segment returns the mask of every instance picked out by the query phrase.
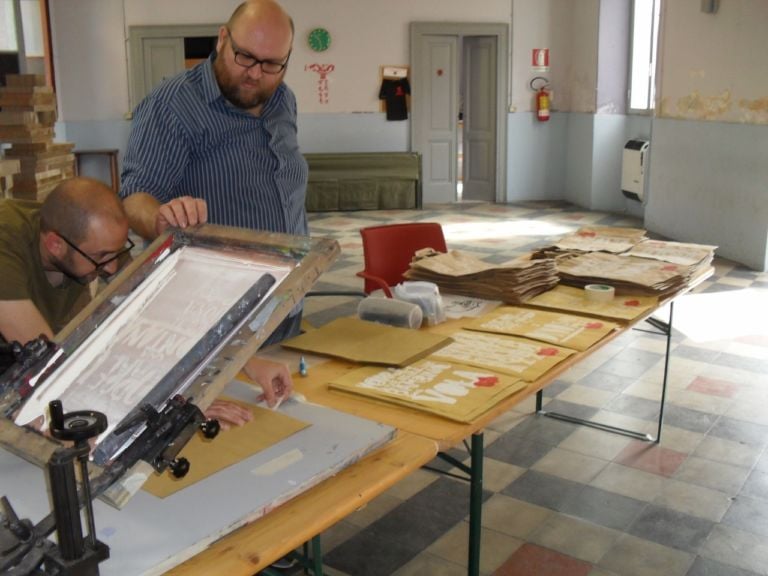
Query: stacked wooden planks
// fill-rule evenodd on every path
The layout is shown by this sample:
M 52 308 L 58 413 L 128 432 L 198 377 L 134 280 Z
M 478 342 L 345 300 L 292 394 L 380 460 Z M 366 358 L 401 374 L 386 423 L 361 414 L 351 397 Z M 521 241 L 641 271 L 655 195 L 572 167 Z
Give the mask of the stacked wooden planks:
M 12 197 L 40 201 L 63 180 L 74 176 L 74 143 L 54 143 L 54 126 L 57 117 L 55 93 L 51 87 L 45 85 L 45 77 L 41 75 L 22 74 L 6 76 L 6 87 L 0 87 L 0 142 L 12 144 L 4 151 L 5 159 L 18 161 L 20 170 L 13 180 Z

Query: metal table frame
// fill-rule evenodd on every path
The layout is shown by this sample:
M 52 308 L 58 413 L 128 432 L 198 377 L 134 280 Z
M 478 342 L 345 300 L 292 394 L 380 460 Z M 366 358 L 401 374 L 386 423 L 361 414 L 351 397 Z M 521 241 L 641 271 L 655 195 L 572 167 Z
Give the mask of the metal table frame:
M 659 444 L 661 439 L 664 411 L 666 397 L 671 346 L 674 304 L 672 300 L 669 304 L 669 315 L 667 323 L 651 316 L 644 320 L 652 325 L 656 330 L 641 330 L 649 333 L 666 336 L 664 363 L 657 432 L 655 437 L 649 434 L 607 424 L 584 419 L 561 413 L 543 410 L 543 388 L 536 393 L 536 405 L 535 410 L 537 414 L 564 421 L 587 426 L 606 431 L 631 437 L 640 440 Z

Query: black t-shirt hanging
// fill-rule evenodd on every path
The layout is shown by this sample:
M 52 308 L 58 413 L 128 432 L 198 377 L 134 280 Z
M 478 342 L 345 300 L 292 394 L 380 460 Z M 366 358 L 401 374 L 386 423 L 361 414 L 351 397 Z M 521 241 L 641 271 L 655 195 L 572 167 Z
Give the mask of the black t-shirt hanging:
M 385 100 L 386 108 L 386 120 L 407 120 L 408 114 L 406 100 L 406 95 L 410 93 L 410 86 L 407 78 L 401 78 L 399 79 L 384 79 L 381 86 L 379 98 Z

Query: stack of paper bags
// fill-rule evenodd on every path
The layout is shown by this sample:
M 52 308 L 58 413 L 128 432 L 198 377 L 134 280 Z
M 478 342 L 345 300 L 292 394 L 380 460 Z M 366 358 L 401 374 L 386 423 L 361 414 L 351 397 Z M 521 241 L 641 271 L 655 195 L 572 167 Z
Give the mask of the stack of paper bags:
M 584 286 L 588 284 L 607 284 L 613 286 L 618 294 L 639 294 L 662 295 L 671 294 L 683 288 L 687 284 L 688 272 L 687 267 L 651 259 L 597 252 L 592 252 L 559 261 L 557 266 L 562 283 L 578 286 Z
M 655 240 L 644 240 L 627 251 L 624 255 L 661 261 L 677 265 L 685 268 L 685 275 L 688 281 L 697 277 L 709 269 L 714 258 L 716 246 Z
M 449 253 L 435 253 L 414 260 L 405 275 L 409 279 L 433 282 L 439 286 L 441 292 L 491 300 L 497 300 L 513 304 L 521 303 L 535 295 L 550 289 L 558 283 L 557 270 L 553 259 L 532 260 L 529 254 L 500 265 L 489 264 L 469 254 L 451 250 Z
M 646 239 L 646 231 L 642 229 L 605 226 L 582 227 L 575 232 L 562 237 L 553 246 L 536 250 L 535 257 L 552 257 L 558 259 L 565 258 L 588 252 L 604 252 L 616 254 L 625 252 Z

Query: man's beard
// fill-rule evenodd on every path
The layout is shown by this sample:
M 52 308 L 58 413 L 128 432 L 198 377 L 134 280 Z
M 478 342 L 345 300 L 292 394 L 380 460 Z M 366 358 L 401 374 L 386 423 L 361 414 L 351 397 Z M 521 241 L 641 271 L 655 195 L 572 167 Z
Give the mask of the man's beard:
M 242 109 L 247 110 L 262 106 L 267 102 L 274 92 L 276 87 L 268 92 L 262 89 L 255 92 L 253 96 L 246 100 L 242 94 L 242 89 L 239 82 L 231 76 L 220 56 L 217 56 L 213 66 L 216 79 L 220 89 L 225 98 L 236 107 Z
M 95 271 L 82 276 L 76 276 L 71 270 L 69 263 L 64 260 L 54 257 L 51 258 L 51 263 L 57 271 L 62 273 L 64 276 L 78 284 L 85 286 L 95 279 L 99 274 Z

